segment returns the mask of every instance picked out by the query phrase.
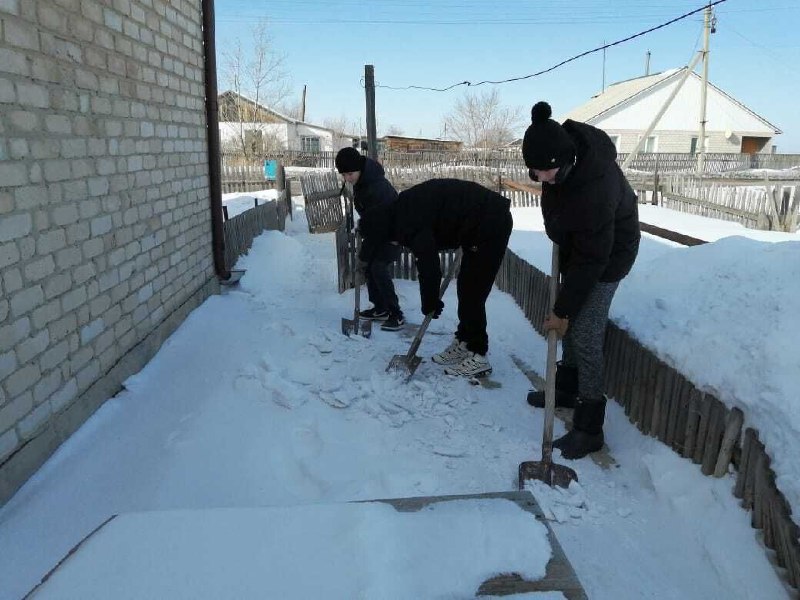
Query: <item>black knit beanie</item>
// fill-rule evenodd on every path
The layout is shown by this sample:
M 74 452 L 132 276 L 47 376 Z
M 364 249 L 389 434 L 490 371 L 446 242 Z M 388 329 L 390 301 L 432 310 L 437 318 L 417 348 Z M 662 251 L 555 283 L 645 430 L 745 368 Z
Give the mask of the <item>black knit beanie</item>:
M 557 122 L 551 119 L 552 109 L 548 103 L 540 101 L 534 105 L 531 112 L 532 122 L 525 132 L 522 147 L 523 158 L 527 167 L 539 170 L 549 170 L 573 163 L 575 159 L 575 146 L 571 138 L 564 128 Z
M 335 165 L 337 170 L 340 174 L 359 171 L 363 170 L 365 159 L 354 147 L 345 147 L 338 151 L 335 160 Z

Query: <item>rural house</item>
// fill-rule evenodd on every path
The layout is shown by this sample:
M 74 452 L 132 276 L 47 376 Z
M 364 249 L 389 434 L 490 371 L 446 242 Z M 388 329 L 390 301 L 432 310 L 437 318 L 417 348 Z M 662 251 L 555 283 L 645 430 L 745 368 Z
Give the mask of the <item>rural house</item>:
M 614 141 L 618 151 L 625 153 L 633 150 L 652 121 L 685 73 L 686 67 L 615 83 L 562 117 L 591 124 L 607 132 Z M 771 153 L 776 151 L 774 137 L 782 131 L 736 99 L 710 83 L 707 90 L 706 119 L 706 151 L 710 153 Z M 702 78 L 692 71 L 642 148 L 642 152 L 697 153 L 699 127 Z
M 309 152 L 327 152 L 334 151 L 344 146 L 351 146 L 358 138 L 341 133 L 326 127 L 309 123 L 293 118 L 234 91 L 226 91 L 219 95 L 219 123 L 222 148 L 226 151 L 258 154 L 278 150 L 287 150 Z

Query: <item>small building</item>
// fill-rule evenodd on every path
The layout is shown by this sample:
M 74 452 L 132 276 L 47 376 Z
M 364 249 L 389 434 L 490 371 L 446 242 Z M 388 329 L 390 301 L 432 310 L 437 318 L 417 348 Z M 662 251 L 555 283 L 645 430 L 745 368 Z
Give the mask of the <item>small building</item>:
M 414 137 L 410 137 L 395 135 L 387 135 L 378 139 L 378 147 L 379 151 L 384 151 L 407 152 L 409 153 L 426 151 L 431 152 L 459 152 L 462 148 L 463 142 L 452 140 L 448 140 Z
M 567 113 L 561 120 L 568 119 L 589 123 L 603 130 L 611 136 L 619 152 L 632 152 L 652 121 L 683 76 L 687 67 L 619 82 L 611 85 L 584 104 Z M 774 136 L 782 133 L 780 129 L 736 99 L 709 82 L 707 90 L 706 117 L 706 151 L 710 153 L 745 153 L 750 154 L 775 152 Z M 701 95 L 703 83 L 700 76 L 692 71 L 641 149 L 642 152 L 697 153 Z
M 352 146 L 358 137 L 341 133 L 329 128 L 296 119 L 238 93 L 233 91 L 227 91 L 220 94 L 218 98 L 219 105 L 220 137 L 223 150 L 259 154 L 272 150 L 288 150 L 309 152 L 334 151 L 344 146 Z

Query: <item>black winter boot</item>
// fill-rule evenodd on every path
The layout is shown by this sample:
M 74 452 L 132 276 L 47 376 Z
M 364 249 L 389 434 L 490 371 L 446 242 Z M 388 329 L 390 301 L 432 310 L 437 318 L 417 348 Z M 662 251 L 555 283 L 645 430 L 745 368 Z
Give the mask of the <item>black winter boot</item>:
M 607 399 L 604 396 L 598 399 L 592 399 L 578 398 L 573 417 L 573 426 L 571 430 L 553 443 L 553 447 L 560 449 L 563 459 L 580 459 L 590 453 L 600 450 L 604 444 L 603 426 Z
M 566 366 L 561 361 L 557 363 L 556 376 L 556 407 L 563 408 L 573 408 L 577 399 L 578 391 L 578 372 L 576 367 Z M 534 407 L 541 408 L 545 407 L 545 393 L 543 389 L 539 391 L 530 391 L 527 396 L 527 400 L 530 405 Z

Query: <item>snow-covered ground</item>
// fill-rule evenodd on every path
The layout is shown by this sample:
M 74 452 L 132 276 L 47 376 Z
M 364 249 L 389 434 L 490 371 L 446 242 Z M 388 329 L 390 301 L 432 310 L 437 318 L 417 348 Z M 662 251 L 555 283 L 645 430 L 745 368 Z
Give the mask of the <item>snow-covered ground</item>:
M 420 596 L 428 568 L 456 555 L 465 574 L 523 558 L 534 570 L 546 556 L 535 531 L 511 533 L 519 516 L 501 503 L 459 514 L 459 530 L 480 531 L 492 522 L 502 534 L 501 544 L 464 553 L 474 539 L 439 532 L 434 545 L 421 515 L 397 526 L 390 512 L 380 511 L 367 519 L 342 518 L 342 528 L 331 526 L 354 500 L 509 491 L 515 488 L 518 462 L 540 458 L 542 414 L 524 402 L 529 383 L 514 363 L 514 357 L 542 373 L 546 347 L 509 296 L 494 290 L 487 305 L 496 390 L 449 379 L 427 360 L 405 386 L 383 371 L 392 355 L 407 351 L 410 336 L 376 330 L 370 340 L 340 334 L 340 319 L 352 316 L 352 293 L 338 295 L 332 234 L 309 236 L 299 206 L 285 233 L 265 232 L 236 267 L 248 269 L 239 286 L 209 299 L 189 316 L 146 368 L 126 382 L 124 391 L 105 404 L 1 510 L 0 520 L 0 598 L 21 598 L 77 542 L 115 513 L 125 515 L 110 545 L 86 545 L 83 554 L 101 565 L 156 530 L 165 543 L 180 522 L 202 522 L 209 532 L 231 531 L 226 522 L 256 528 L 257 520 L 242 521 L 249 511 L 293 527 L 281 546 L 284 566 L 253 575 L 276 586 L 282 576 L 319 569 L 339 598 L 461 598 L 474 596 L 474 581 L 466 578 Z M 606 439 L 617 465 L 605 469 L 589 459 L 571 462 L 581 480 L 566 491 L 533 484 L 532 491 L 545 510 L 590 599 L 789 598 L 732 491 L 733 477 L 709 478 L 654 439 L 639 434 L 616 404 L 609 404 Z M 771 451 L 781 487 L 798 509 L 797 385 L 800 363 L 791 336 L 800 330 L 795 302 L 800 284 L 800 237 L 771 235 L 768 242 L 736 237 L 687 249 L 646 236 L 636 267 L 620 288 L 611 317 L 724 401 L 741 406 Z M 549 266 L 549 245 L 541 230 L 539 209 L 515 209 L 511 248 L 542 270 Z M 251 534 L 238 538 L 219 534 L 204 537 L 179 556 L 153 551 L 175 567 L 193 566 L 209 578 L 206 559 L 236 540 L 268 557 L 275 544 L 260 548 Z M 734 226 L 644 206 L 641 220 L 710 240 L 710 226 L 751 234 Z M 445 310 L 424 339 L 419 355 L 428 356 L 446 345 L 455 326 L 455 292 L 445 295 Z M 417 283 L 398 281 L 398 291 L 410 322 L 421 321 Z M 124 597 L 123 572 L 108 568 L 98 580 L 111 598 Z M 341 555 L 367 551 L 371 560 L 355 571 Z M 150 590 L 168 589 L 169 570 L 149 580 Z M 220 598 L 212 587 L 193 589 L 195 598 Z M 54 578 L 46 597 L 69 597 L 60 591 Z M 175 520 L 145 513 L 172 510 Z M 301 550 L 310 539 L 316 554 Z M 532 540 L 528 548 L 520 548 L 519 538 Z

